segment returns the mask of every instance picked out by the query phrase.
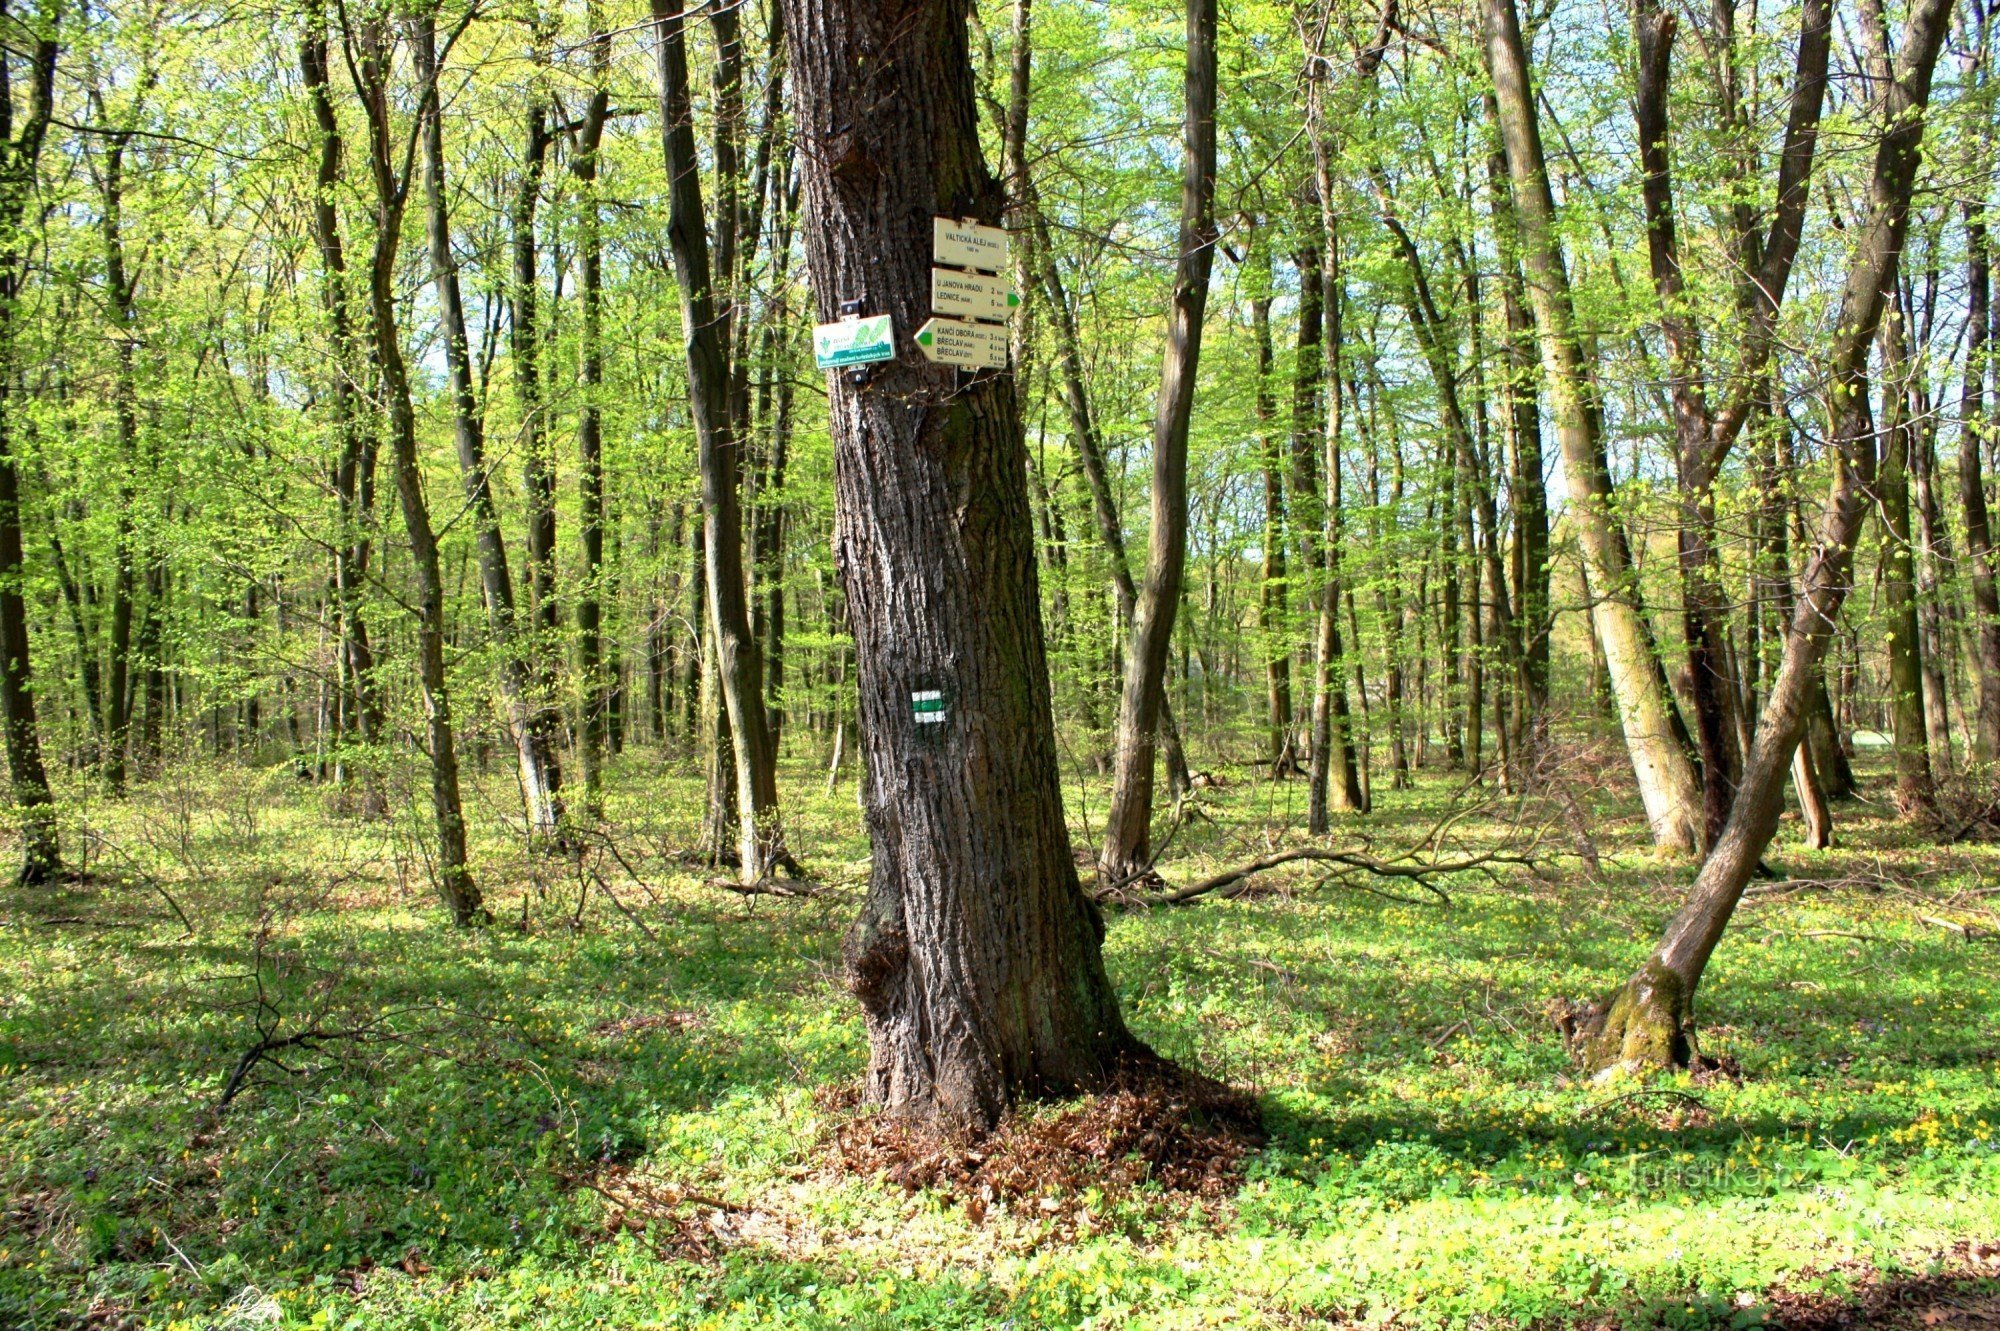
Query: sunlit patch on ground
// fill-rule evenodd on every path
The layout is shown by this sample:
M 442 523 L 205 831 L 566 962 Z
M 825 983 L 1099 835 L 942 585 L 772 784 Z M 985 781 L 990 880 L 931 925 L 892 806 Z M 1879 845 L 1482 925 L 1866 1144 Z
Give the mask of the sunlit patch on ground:
M 985 1198 L 978 1167 L 904 1177 L 831 1158 L 866 1041 L 839 979 L 839 941 L 867 866 L 851 796 L 801 767 L 787 789 L 791 842 L 826 890 L 803 900 L 738 899 L 677 859 L 697 837 L 699 785 L 630 771 L 613 788 L 614 843 L 576 862 L 528 856 L 507 833 L 503 783 L 485 788 L 475 863 L 500 923 L 474 938 L 441 927 L 409 819 L 364 824 L 332 817 L 315 791 L 236 772 L 184 778 L 88 815 L 104 832 L 97 883 L 0 899 L 0 1325 L 881 1327 L 1603 1324 L 1747 1327 L 1774 1310 L 1800 1325 L 1860 1297 L 1877 1320 L 1975 1327 L 2000 1225 L 2000 946 L 1987 939 L 2000 851 L 1980 843 L 1938 847 L 1858 803 L 1839 807 L 1841 850 L 1804 853 L 1788 827 L 1717 957 L 1698 1002 L 1704 1051 L 1734 1060 L 1742 1075 L 1603 1087 L 1572 1082 L 1550 1005 L 1603 991 L 1636 961 L 1688 876 L 1645 850 L 1624 801 L 1585 794 L 1595 873 L 1565 824 L 1538 846 L 1541 872 L 1467 873 L 1446 884 L 1451 904 L 1395 900 L 1288 866 L 1241 898 L 1112 916 L 1108 957 L 1133 1028 L 1170 1059 L 1258 1094 L 1268 1141 L 1228 1167 L 1228 1186 L 1177 1199 L 1141 1158 Z M 1267 851 L 1301 792 L 1231 773 L 1176 836 L 1164 875 L 1185 882 Z M 1377 789 L 1378 813 L 1336 834 L 1385 853 L 1436 825 L 1455 786 L 1438 776 L 1407 793 Z M 1500 807 L 1467 818 L 1454 834 L 1474 844 L 1508 834 Z M 230 1072 L 260 1040 L 270 1045 L 225 1111 L 216 1107 Z

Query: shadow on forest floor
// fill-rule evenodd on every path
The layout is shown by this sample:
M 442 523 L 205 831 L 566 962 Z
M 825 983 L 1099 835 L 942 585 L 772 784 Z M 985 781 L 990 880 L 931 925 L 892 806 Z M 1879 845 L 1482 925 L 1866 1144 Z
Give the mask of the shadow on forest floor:
M 1604 990 L 1632 964 L 1682 891 L 1687 868 L 1652 858 L 1621 791 L 1585 792 L 1603 865 L 1591 872 L 1557 845 L 1549 873 L 1454 882 L 1449 907 L 1395 902 L 1279 872 L 1257 896 L 1112 915 L 1106 959 L 1133 1028 L 1168 1058 L 1257 1093 L 1270 1138 L 1196 1204 L 1171 1207 L 1137 1166 L 1127 1195 L 1023 1172 L 1014 1205 L 975 1215 L 950 1190 L 831 1167 L 838 1094 L 865 1066 L 865 1038 L 839 974 L 840 941 L 868 855 L 852 805 L 802 766 L 786 789 L 796 846 L 835 893 L 808 901 L 746 901 L 715 891 L 677 858 L 699 823 L 699 779 L 626 770 L 609 787 L 625 865 L 526 855 L 493 808 L 478 818 L 477 868 L 499 922 L 477 937 L 442 928 L 422 871 L 421 818 L 362 824 L 330 817 L 311 791 L 258 787 L 224 771 L 90 811 L 106 844 L 96 881 L 0 898 L 0 1326 L 66 1325 L 80 1311 L 218 1326 L 266 1298 L 289 1320 L 372 1326 L 964 1327 L 1192 1323 L 1282 1327 L 1316 1316 L 1498 1326 L 1619 1320 L 1681 1331 L 1738 1322 L 1740 1295 L 1798 1287 L 1774 1308 L 1786 1325 L 1988 1326 L 1993 1293 L 1922 1276 L 1922 1256 L 2000 1235 L 2000 989 L 1991 949 L 1924 921 L 1980 910 L 2000 849 L 1927 846 L 1863 807 L 1843 808 L 1840 852 L 1774 851 L 1786 887 L 1747 902 L 1702 992 L 1705 1047 L 1742 1063 L 1741 1084 L 1662 1080 L 1655 1097 L 1573 1083 L 1546 1005 Z M 1175 844 L 1172 875 L 1187 880 L 1299 835 L 1283 814 L 1298 785 L 1231 781 Z M 1336 835 L 1386 849 L 1438 824 L 1458 783 L 1427 775 Z M 255 1042 L 320 1029 L 330 1038 L 274 1050 L 224 1114 L 214 1108 L 228 1071 Z M 656 1234 L 589 1182 L 642 1178 L 665 1210 Z M 1123 1171 L 1135 1152 L 1105 1135 L 1105 1166 Z M 1461 827 L 1471 842 L 1502 834 L 1489 816 Z

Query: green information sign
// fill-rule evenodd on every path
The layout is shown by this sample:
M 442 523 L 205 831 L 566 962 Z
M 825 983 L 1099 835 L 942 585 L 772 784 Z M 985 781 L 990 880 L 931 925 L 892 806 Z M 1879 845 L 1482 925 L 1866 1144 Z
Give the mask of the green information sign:
M 816 325 L 814 331 L 815 362 L 818 368 L 825 369 L 886 361 L 894 358 L 894 336 L 890 315 L 877 315 Z

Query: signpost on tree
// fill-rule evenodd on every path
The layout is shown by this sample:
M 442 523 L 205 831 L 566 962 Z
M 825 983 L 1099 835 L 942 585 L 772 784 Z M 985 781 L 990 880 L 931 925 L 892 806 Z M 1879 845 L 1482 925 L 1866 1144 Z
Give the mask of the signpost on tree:
M 1006 366 L 1005 326 L 935 317 L 931 264 L 999 273 L 1006 261 L 1006 232 L 974 219 L 998 217 L 1006 200 L 982 156 L 965 0 L 920 0 L 892 9 L 827 0 L 784 0 L 809 267 L 821 316 L 866 308 L 915 333 L 896 359 L 828 377 L 837 513 L 835 547 L 855 642 L 861 743 L 869 771 L 866 817 L 874 853 L 868 898 L 846 944 L 847 977 L 864 1010 L 871 1047 L 869 1098 L 912 1120 L 987 1127 L 1018 1097 L 1097 1088 L 1138 1045 L 1126 1030 L 1101 958 L 1102 917 L 1079 883 L 1062 809 L 1019 404 Z

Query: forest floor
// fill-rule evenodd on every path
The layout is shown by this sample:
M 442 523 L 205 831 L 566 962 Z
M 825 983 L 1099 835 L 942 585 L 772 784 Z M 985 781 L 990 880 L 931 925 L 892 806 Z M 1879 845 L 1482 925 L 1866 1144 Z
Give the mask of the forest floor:
M 849 1165 L 866 1040 L 839 976 L 840 940 L 867 869 L 851 784 L 830 796 L 805 760 L 787 774 L 788 836 L 820 887 L 805 899 L 741 898 L 680 859 L 699 823 L 699 783 L 628 753 L 611 788 L 610 836 L 573 861 L 529 856 L 509 822 L 506 773 L 477 779 L 476 867 L 498 923 L 471 936 L 447 928 L 427 886 L 415 805 L 374 823 L 336 817 L 330 796 L 278 769 L 184 768 L 119 803 L 72 806 L 70 842 L 94 877 L 58 891 L 0 893 L 0 1326 L 645 1327 L 1699 1327 L 2000 1324 L 2000 847 L 1936 844 L 1859 801 L 1838 807 L 1840 850 L 1803 852 L 1789 819 L 1701 993 L 1702 1047 L 1735 1071 L 1604 1086 L 1576 1082 L 1550 1015 L 1557 1001 L 1603 993 L 1638 961 L 1691 874 L 1648 853 L 1635 804 L 1616 790 L 1585 791 L 1533 848 L 1539 867 L 1465 871 L 1442 882 L 1448 902 L 1393 882 L 1288 865 L 1237 898 L 1112 913 L 1106 954 L 1132 1027 L 1166 1056 L 1258 1095 L 1269 1141 L 1190 1187 L 1119 1164 L 1115 1131 L 1101 1168 L 999 1190 L 905 1184 Z M 1161 870 L 1178 884 L 1302 839 L 1303 787 L 1229 769 L 1170 844 Z M 1509 821 L 1547 811 L 1466 805 L 1457 782 L 1437 773 L 1337 827 L 1333 844 L 1386 858 L 1444 822 L 1440 854 L 1527 843 Z M 1072 779 L 1066 793 L 1081 833 L 1104 805 L 1101 783 Z M 1600 751 L 1563 769 L 1615 788 L 1618 763 Z M 1043 1107 L 1027 1119 L 1058 1131 L 1075 1108 Z

